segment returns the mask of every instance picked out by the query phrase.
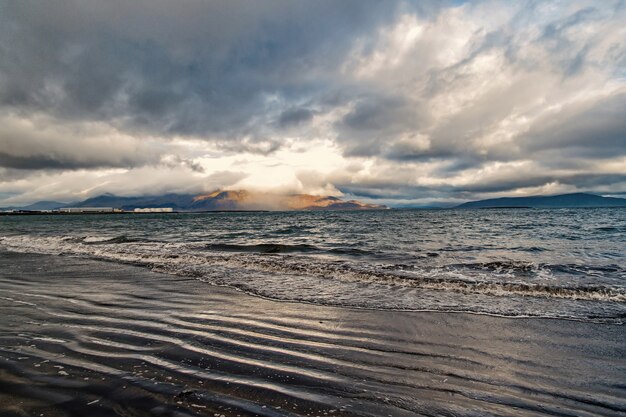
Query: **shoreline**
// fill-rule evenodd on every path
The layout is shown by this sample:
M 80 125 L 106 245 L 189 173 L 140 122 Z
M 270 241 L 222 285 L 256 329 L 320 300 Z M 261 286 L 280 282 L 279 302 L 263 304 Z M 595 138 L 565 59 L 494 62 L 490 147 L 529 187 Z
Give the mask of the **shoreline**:
M 139 267 L 71 257 L 0 252 L 0 305 L 5 313 L 0 323 L 0 409 L 3 415 L 98 415 L 109 415 L 122 408 L 137 413 L 195 415 L 325 415 L 399 416 L 457 414 L 471 409 L 480 414 L 530 415 L 558 413 L 608 415 L 626 411 L 626 389 L 621 382 L 626 375 L 626 337 L 622 327 L 558 319 L 510 318 L 460 313 L 370 310 L 269 300 L 226 287 L 210 285 L 194 279 L 151 272 Z
M 266 296 L 227 285 L 221 285 L 200 280 L 200 282 L 213 287 L 229 289 L 249 296 L 276 303 L 292 303 L 298 305 L 306 305 L 317 306 L 325 308 L 334 308 L 358 311 L 383 312 L 413 313 L 436 314 L 460 314 L 484 316 L 503 319 L 520 320 L 548 320 L 587 323 L 597 325 L 622 326 L 626 324 L 623 322 L 617 322 L 604 319 L 565 317 L 558 317 L 523 315 L 508 315 L 486 312 L 474 311 L 452 310 L 418 309 L 383 308 L 349 305 L 325 304 L 324 303 L 301 300 L 279 299 Z M 110 262 L 115 264 L 120 262 L 103 259 L 97 261 Z M 197 280 L 199 279 L 176 276 L 182 279 L 186 278 L 190 280 Z M 126 265 L 142 268 L 144 267 L 131 264 Z M 175 276 L 175 274 L 165 274 Z
M 578 317 L 519 314 L 502 314 L 485 311 L 443 309 L 384 307 L 374 307 L 350 304 L 337 304 L 299 299 L 284 299 L 268 296 L 229 284 L 220 284 L 200 278 L 193 277 L 188 279 L 200 282 L 205 285 L 229 289 L 250 296 L 277 303 L 291 303 L 332 308 L 341 308 L 359 311 L 386 312 L 425 313 L 458 314 L 466 314 L 493 317 L 507 319 L 528 319 L 559 320 L 618 326 L 625 325 L 626 316 L 612 317 Z M 0 254 L 4 251 L 19 254 L 25 254 L 49 256 L 58 256 L 92 260 L 96 262 L 102 262 L 142 269 L 147 272 L 172 276 L 183 280 L 189 277 L 185 275 L 180 275 L 174 272 L 166 272 L 152 269 L 149 264 L 104 257 L 94 257 L 87 255 L 65 253 L 61 255 L 54 255 L 33 251 L 21 251 L 5 248 L 0 243 Z M 527 296 L 531 299 L 536 297 Z
M 64 212 L 54 210 L 48 211 L 34 210 L 0 211 L 0 215 L 6 215 L 10 216 L 15 215 L 19 216 L 22 215 L 98 215 L 121 214 L 186 214 L 221 213 L 293 213 L 302 212 L 306 213 L 329 212 L 363 212 L 401 210 L 394 208 L 387 208 L 383 209 L 373 208 L 365 209 L 309 209 L 277 210 L 211 210 L 189 211 L 182 210 L 180 211 L 156 211 L 156 212 L 115 209 L 118 211 L 108 211 Z M 436 208 L 430 209 L 413 208 L 409 210 L 446 210 Z

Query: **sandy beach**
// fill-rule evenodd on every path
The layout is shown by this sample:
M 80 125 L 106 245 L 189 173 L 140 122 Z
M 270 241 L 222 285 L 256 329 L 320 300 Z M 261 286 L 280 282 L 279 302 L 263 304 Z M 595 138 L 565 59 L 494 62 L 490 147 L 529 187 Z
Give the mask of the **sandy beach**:
M 617 415 L 626 412 L 626 333 L 623 326 L 550 319 L 515 319 L 469 314 L 361 310 L 272 301 L 191 279 L 154 273 L 136 267 L 69 257 L 1 252 L 0 257 L 0 411 L 3 416 L 122 416 L 261 415 L 265 416 L 318 415 L 410 416 L 417 415 Z

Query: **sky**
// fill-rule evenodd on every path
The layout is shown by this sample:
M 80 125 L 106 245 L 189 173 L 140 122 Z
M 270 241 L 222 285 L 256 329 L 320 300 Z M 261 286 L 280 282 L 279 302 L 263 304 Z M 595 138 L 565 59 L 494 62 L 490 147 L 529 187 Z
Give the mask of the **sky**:
M 123 196 L 210 192 L 222 188 L 340 196 L 399 207 L 446 204 L 504 196 L 546 195 L 581 191 L 613 196 L 626 196 L 626 1 L 439 1 L 133 0 L 0 0 L 0 206 L 24 204 L 40 200 L 76 201 L 108 192 Z

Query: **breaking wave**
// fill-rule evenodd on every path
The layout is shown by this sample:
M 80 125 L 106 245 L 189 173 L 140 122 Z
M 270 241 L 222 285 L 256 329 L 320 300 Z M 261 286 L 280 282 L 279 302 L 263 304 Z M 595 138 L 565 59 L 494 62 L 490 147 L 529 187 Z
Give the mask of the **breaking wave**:
M 82 239 L 82 243 L 90 245 L 96 245 L 117 244 L 129 243 L 142 242 L 147 242 L 147 239 L 131 238 L 124 235 L 115 237 L 102 239 L 86 238 Z
M 586 319 L 600 317 L 615 320 L 626 317 L 626 289 L 616 285 L 579 285 L 574 282 L 553 279 L 553 273 L 598 274 L 606 272 L 625 275 L 619 266 L 585 267 L 578 265 L 550 265 L 527 262 L 505 261 L 427 266 L 403 263 L 381 263 L 324 257 L 325 251 L 309 244 L 291 245 L 268 243 L 243 245 L 239 244 L 157 242 L 132 238 L 125 235 L 110 237 L 49 237 L 21 235 L 0 238 L 0 244 L 13 251 L 68 255 L 138 265 L 159 272 L 193 277 L 212 284 L 230 286 L 254 294 L 275 299 L 367 308 L 460 311 L 516 316 L 556 317 Z M 425 255 L 436 260 L 435 253 Z
M 284 253 L 307 252 L 321 252 L 322 250 L 312 245 L 304 244 L 293 245 L 270 243 L 255 244 L 251 245 L 237 244 L 228 244 L 213 243 L 205 245 L 207 250 L 222 252 L 239 252 L 262 253 Z

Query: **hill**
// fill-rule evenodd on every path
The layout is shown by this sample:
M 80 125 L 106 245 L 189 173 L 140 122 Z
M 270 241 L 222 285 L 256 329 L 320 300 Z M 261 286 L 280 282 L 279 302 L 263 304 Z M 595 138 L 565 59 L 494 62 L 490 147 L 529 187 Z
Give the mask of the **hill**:
M 626 207 L 626 199 L 620 198 L 605 197 L 592 194 L 582 193 L 573 193 L 571 194 L 566 194 L 550 196 L 508 197 L 475 201 L 465 203 L 455 207 L 456 208 L 470 209 L 479 208 L 507 208 L 514 207 L 537 208 L 574 208 L 597 207 Z

